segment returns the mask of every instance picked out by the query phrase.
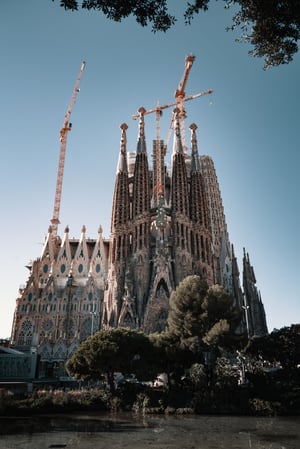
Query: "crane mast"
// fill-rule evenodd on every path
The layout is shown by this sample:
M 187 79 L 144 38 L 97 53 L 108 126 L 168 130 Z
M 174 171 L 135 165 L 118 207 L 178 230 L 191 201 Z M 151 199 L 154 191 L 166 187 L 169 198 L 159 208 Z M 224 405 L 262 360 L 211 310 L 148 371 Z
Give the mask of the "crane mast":
M 55 239 L 57 235 L 58 225 L 60 223 L 59 219 L 62 190 L 63 179 L 66 150 L 67 139 L 68 133 L 72 128 L 72 124 L 69 122 L 73 107 L 76 101 L 76 96 L 79 91 L 79 87 L 81 79 L 86 63 L 87 62 L 83 61 L 77 78 L 70 102 L 66 113 L 64 119 L 63 126 L 60 131 L 60 149 L 58 169 L 56 185 L 55 197 L 54 204 L 53 216 L 51 220 L 52 230 L 52 237 Z
M 177 108 L 179 109 L 179 118 L 181 138 L 184 152 L 188 152 L 187 151 L 185 140 L 185 123 L 186 113 L 184 105 L 185 97 L 185 89 L 190 71 L 192 67 L 193 63 L 196 57 L 192 55 L 188 55 L 185 60 L 185 67 L 182 79 L 174 95 L 176 99 Z

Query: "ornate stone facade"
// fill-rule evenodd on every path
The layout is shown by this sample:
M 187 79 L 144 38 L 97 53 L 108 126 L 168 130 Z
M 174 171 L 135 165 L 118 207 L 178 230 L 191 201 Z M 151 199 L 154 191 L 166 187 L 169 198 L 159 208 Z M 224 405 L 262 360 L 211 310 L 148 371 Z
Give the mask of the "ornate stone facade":
M 163 142 L 159 140 L 153 142 L 152 165 L 150 169 L 146 145 L 144 115 L 145 110 L 141 107 L 140 114 L 137 153 L 128 153 L 126 138 L 127 124 L 121 124 L 121 144 L 113 198 L 110 240 L 103 240 L 101 227 L 96 240 L 86 239 L 84 226 L 79 240 L 70 239 L 67 227 L 63 239 L 54 236 L 50 226 L 41 256 L 29 266 L 30 273 L 25 288 L 21 289 L 17 301 L 12 331 L 11 346 L 23 351 L 36 351 L 44 364 L 42 368 L 44 376 L 50 375 L 49 370 L 60 372 L 65 360 L 71 355 L 81 342 L 100 328 L 123 326 L 141 329 L 147 333 L 165 330 L 171 293 L 185 277 L 191 274 L 197 274 L 211 285 L 215 283 L 221 284 L 234 296 L 237 306 L 245 311 L 240 329 L 252 335 L 262 335 L 268 333 L 263 305 L 257 290 L 254 272 L 250 264 L 248 255 L 244 254 L 243 292 L 240 284 L 239 271 L 233 248 L 229 241 L 219 186 L 212 159 L 207 156 L 198 156 L 196 125 L 191 125 L 191 154 L 187 153 L 181 142 L 180 125 L 178 115 L 175 121 L 174 143 L 170 170 L 167 169 Z

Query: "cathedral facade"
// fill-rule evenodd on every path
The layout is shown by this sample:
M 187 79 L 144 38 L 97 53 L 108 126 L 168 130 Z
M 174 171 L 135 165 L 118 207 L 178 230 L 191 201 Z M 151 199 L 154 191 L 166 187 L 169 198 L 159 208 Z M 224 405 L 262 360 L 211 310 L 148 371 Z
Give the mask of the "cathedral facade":
M 70 239 L 67 227 L 62 239 L 54 234 L 50 225 L 41 256 L 30 264 L 28 279 L 24 288 L 20 289 L 16 304 L 10 345 L 19 350 L 39 353 L 41 363 L 41 375 L 49 376 L 61 373 L 65 362 L 82 342 L 99 329 L 122 326 L 142 330 L 147 333 L 158 332 L 166 328 L 171 293 L 186 276 L 195 274 L 206 280 L 209 285 L 220 284 L 235 297 L 236 306 L 244 312 L 240 328 L 250 336 L 268 334 L 264 308 L 248 254 L 244 250 L 243 265 L 243 287 L 240 282 L 240 274 L 233 246 L 230 244 L 218 181 L 212 158 L 198 155 L 196 125 L 191 125 L 191 149 L 189 153 L 182 142 L 179 113 L 175 117 L 173 150 L 170 169 L 166 167 L 164 142 L 157 138 L 152 145 L 152 165 L 150 166 L 145 137 L 144 109 L 140 107 L 137 149 L 135 153 L 127 152 L 126 124 L 121 125 L 121 141 L 113 199 L 110 236 L 109 240 L 104 240 L 100 226 L 97 239 L 87 239 L 84 225 L 79 239 Z

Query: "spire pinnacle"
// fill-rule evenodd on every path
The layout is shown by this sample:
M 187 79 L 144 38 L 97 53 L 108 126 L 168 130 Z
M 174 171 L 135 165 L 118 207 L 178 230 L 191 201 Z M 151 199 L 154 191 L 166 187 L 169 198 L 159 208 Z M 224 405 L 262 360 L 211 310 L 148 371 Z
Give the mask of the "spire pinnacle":
M 137 148 L 137 153 L 141 153 L 145 152 L 146 153 L 145 131 L 144 115 L 146 111 L 144 107 L 140 107 L 138 110 L 139 114 L 139 130 Z
M 188 127 L 191 131 L 191 140 L 192 152 L 191 171 L 192 173 L 196 172 L 200 172 L 200 162 L 198 153 L 197 140 L 196 131 L 198 127 L 195 123 L 193 123 Z
M 127 141 L 126 130 L 128 129 L 128 125 L 126 123 L 122 123 L 120 126 L 121 131 L 122 129 L 120 145 L 121 147 L 121 152 L 124 154 L 126 154 L 126 147 Z
M 120 126 L 121 132 L 120 151 L 117 169 L 117 173 L 127 172 L 126 149 L 127 140 L 126 131 L 128 129 L 128 125 L 126 123 L 122 123 Z
M 181 138 L 180 127 L 180 112 L 179 108 L 175 108 L 173 112 L 174 112 L 175 116 L 175 132 L 174 137 L 173 154 L 180 153 L 184 154 L 183 153 L 183 150 Z

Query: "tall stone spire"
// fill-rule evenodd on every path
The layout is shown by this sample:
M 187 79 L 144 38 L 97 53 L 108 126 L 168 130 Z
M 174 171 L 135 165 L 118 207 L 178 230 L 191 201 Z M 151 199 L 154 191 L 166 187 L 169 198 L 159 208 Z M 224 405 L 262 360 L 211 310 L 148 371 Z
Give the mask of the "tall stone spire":
M 197 138 L 196 133 L 197 127 L 198 126 L 194 123 L 190 125 L 191 135 L 192 156 L 191 169 L 191 173 L 198 172 L 200 172 L 200 162 L 198 153 Z
M 198 152 L 196 130 L 198 126 L 195 124 L 190 125 L 191 135 L 192 157 L 191 163 L 190 186 L 190 215 L 192 223 L 191 240 L 192 238 L 192 253 L 194 261 L 194 271 L 203 278 L 206 279 L 209 284 L 213 284 L 213 269 L 211 249 L 211 235 L 209 226 L 208 211 L 208 206 L 203 177 L 200 168 L 200 162 Z
M 130 217 L 130 204 L 129 185 L 127 165 L 126 140 L 126 136 L 127 124 L 124 123 L 120 125 L 121 131 L 121 135 L 120 152 L 114 192 L 111 225 L 111 240 L 109 256 L 110 269 L 108 273 L 108 287 L 104 295 L 104 314 L 107 326 L 117 326 L 118 320 L 122 304 L 122 295 L 124 290 L 125 270 L 126 258 L 128 257 L 130 249 L 130 234 L 128 230 Z
M 121 133 L 120 150 L 118 163 L 117 168 L 117 174 L 123 172 L 127 173 L 127 168 L 126 149 L 127 139 L 126 132 L 127 128 L 128 130 L 128 126 L 125 122 L 120 125 Z
M 249 333 L 250 336 L 262 336 L 268 334 L 265 312 L 263 303 L 262 303 L 260 294 L 256 286 L 256 280 L 253 267 L 250 262 L 249 254 L 247 254 L 244 247 L 243 262 L 243 284 L 245 299 L 245 304 L 248 321 Z
M 139 111 L 140 115 L 138 140 L 133 179 L 132 202 L 132 268 L 132 277 L 135 288 L 134 295 L 136 299 L 137 315 L 138 322 L 141 322 L 144 311 L 145 298 L 147 291 L 149 279 L 149 266 L 148 262 L 150 257 L 150 206 L 151 200 L 150 183 L 150 179 L 145 139 L 144 117 L 145 109 L 140 107 Z
M 172 165 L 171 184 L 171 198 L 172 220 L 173 246 L 173 257 L 178 259 L 175 269 L 175 283 L 177 284 L 189 274 L 192 268 L 191 251 L 191 225 L 189 209 L 188 179 L 184 153 L 181 140 L 179 117 L 178 110 L 175 110 L 176 115 Z
M 111 228 L 111 232 L 114 233 L 119 230 L 117 229 L 127 223 L 130 217 L 129 213 L 130 211 L 129 189 L 128 184 L 127 157 L 126 150 L 126 131 L 128 127 L 126 123 L 122 123 L 120 127 L 122 131 L 121 136 L 120 152 L 117 170 L 117 174 L 116 179 L 114 193 L 113 206 Z
M 150 184 L 148 163 L 145 139 L 144 120 L 144 115 L 145 109 L 140 107 L 139 112 L 140 114 L 139 131 L 137 149 L 137 153 L 135 163 L 134 173 L 133 188 L 133 218 L 137 218 L 142 215 L 149 214 L 150 206 Z
M 175 129 L 173 147 L 173 159 L 175 154 L 183 154 L 183 149 L 181 137 L 180 126 L 179 112 L 180 112 L 178 108 L 175 108 L 173 112 L 174 112 L 175 116 Z
M 172 209 L 174 214 L 181 214 L 187 216 L 189 216 L 188 186 L 185 159 L 181 140 L 179 115 L 178 114 L 179 110 L 177 108 L 176 112 L 174 141 L 173 150 L 172 173 L 172 191 L 171 195 L 172 201 Z
M 226 266 L 222 266 L 222 249 L 224 249 L 224 243 L 222 246 L 222 241 L 226 240 L 226 248 L 230 250 L 230 245 L 225 216 L 223 206 L 222 199 L 217 176 L 212 158 L 209 156 L 200 156 L 201 170 L 205 185 L 205 189 L 208 201 L 209 220 L 212 239 L 212 246 L 214 269 L 214 283 L 223 285 L 223 276 L 224 270 L 227 271 Z
M 145 138 L 144 119 L 144 113 L 146 112 L 145 108 L 141 107 L 138 110 L 140 118 L 139 119 L 139 130 L 137 148 L 137 154 L 142 153 L 146 153 L 146 143 Z

